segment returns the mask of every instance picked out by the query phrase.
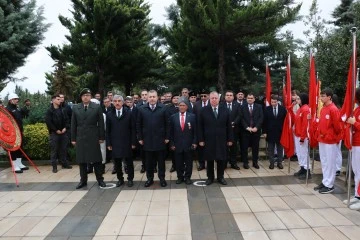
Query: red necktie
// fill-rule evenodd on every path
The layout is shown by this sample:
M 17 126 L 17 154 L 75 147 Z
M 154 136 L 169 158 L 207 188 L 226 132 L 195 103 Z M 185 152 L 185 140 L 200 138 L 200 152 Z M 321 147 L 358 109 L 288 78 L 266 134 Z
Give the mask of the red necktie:
M 184 131 L 185 122 L 184 113 L 181 113 L 181 121 L 180 122 L 182 131 Z

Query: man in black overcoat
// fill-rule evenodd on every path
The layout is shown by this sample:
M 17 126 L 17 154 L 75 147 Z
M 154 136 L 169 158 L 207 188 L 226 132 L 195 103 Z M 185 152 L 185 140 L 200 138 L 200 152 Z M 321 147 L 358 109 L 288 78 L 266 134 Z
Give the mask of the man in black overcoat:
M 176 163 L 177 178 L 176 185 L 184 182 L 188 185 L 192 183 L 191 179 L 193 162 L 192 160 L 193 150 L 195 150 L 197 146 L 196 118 L 194 114 L 187 112 L 189 102 L 186 97 L 181 97 L 178 104 L 179 108 L 179 113 L 173 114 L 170 118 L 170 142 L 171 150 L 174 151 L 174 155 Z
M 258 160 L 259 148 L 259 144 L 261 133 L 261 129 L 263 122 L 263 110 L 261 105 L 255 103 L 255 97 L 253 93 L 248 93 L 247 98 L 247 104 L 240 108 L 240 126 L 241 148 L 241 158 L 245 169 L 249 169 L 248 158 L 248 148 L 250 145 L 252 149 L 252 153 L 253 167 L 259 170 Z
M 166 145 L 169 141 L 169 133 L 168 126 L 169 128 L 168 120 L 166 112 L 166 107 L 162 104 L 158 102 L 158 93 L 154 90 L 150 90 L 148 93 L 148 103 L 142 107 L 138 108 L 137 125 L 136 123 L 137 134 L 137 138 L 140 144 L 145 152 L 147 181 L 145 183 L 145 188 L 150 186 L 155 182 L 153 181 L 154 175 L 154 164 L 157 160 L 158 166 L 158 176 L 160 180 L 160 184 L 163 188 L 167 186 L 165 179 L 165 155 Z
M 87 173 L 87 166 L 90 162 L 94 166 L 96 178 L 100 187 L 107 187 L 103 180 L 102 171 L 103 173 L 102 158 L 100 147 L 100 143 L 104 142 L 105 138 L 104 119 L 102 110 L 99 104 L 91 102 L 91 93 L 90 89 L 86 88 L 80 92 L 82 103 L 75 105 L 74 104 L 71 122 L 71 141 L 76 149 L 76 159 L 79 164 L 80 176 L 81 177 L 80 182 L 75 189 L 86 187 L 88 178 Z
M 263 133 L 265 137 L 268 144 L 268 147 L 267 147 L 270 164 L 269 168 L 274 169 L 275 162 L 277 162 L 277 166 L 279 169 L 283 169 L 282 161 L 283 159 L 283 147 L 280 143 L 280 140 L 282 132 L 284 121 L 286 114 L 286 109 L 282 106 L 278 104 L 278 95 L 271 95 L 271 105 L 266 107 L 264 111 L 264 116 Z M 274 158 L 274 151 L 276 147 L 277 153 L 277 159 Z
M 113 157 L 118 180 L 116 186 L 119 187 L 124 184 L 124 181 L 122 167 L 122 160 L 124 159 L 126 163 L 127 170 L 128 176 L 128 187 L 133 187 L 134 169 L 133 162 L 132 151 L 135 147 L 136 141 L 136 130 L 134 118 L 131 111 L 127 108 L 123 107 L 124 102 L 123 97 L 119 95 L 115 95 L 113 98 L 114 109 L 106 115 L 106 144 L 108 149 L 112 151 L 112 155 Z
M 226 164 L 227 154 L 227 148 L 233 144 L 233 133 L 229 110 L 224 106 L 219 104 L 220 98 L 218 92 L 210 92 L 210 104 L 202 109 L 199 115 L 198 124 L 198 135 L 199 145 L 204 147 L 204 157 L 207 161 L 207 176 L 206 185 L 212 184 L 214 180 L 214 161 L 217 161 L 217 180 L 220 184 L 224 185 L 228 184 L 224 178 L 224 169 Z

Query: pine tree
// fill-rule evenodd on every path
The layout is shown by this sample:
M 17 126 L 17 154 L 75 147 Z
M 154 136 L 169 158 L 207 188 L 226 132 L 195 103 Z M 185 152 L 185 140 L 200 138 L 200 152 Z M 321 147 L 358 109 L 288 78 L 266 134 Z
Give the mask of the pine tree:
M 36 50 L 36 46 L 40 44 L 44 37 L 43 35 L 49 26 L 50 25 L 44 23 L 43 11 L 42 7 L 37 8 L 35 0 L 26 1 L 0 0 L 0 91 L 5 87 L 9 81 L 17 81 L 12 76 L 18 68 L 24 65 L 27 56 Z

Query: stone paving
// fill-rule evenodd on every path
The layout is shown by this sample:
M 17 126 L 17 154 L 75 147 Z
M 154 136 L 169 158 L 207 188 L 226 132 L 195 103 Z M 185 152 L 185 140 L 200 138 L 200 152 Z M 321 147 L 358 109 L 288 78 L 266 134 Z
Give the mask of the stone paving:
M 166 178 L 169 186 L 161 188 L 157 180 L 151 188 L 144 188 L 145 175 L 140 173 L 140 162 L 135 161 L 135 185 L 131 188 L 124 186 L 120 188 L 100 189 L 95 181 L 94 174 L 90 174 L 88 187 L 80 191 L 74 189 L 79 180 L 79 172 L 76 166 L 70 170 L 61 170 L 53 175 L 50 166 L 40 166 L 41 174 L 37 173 L 33 168 L 19 175 L 20 187 L 16 187 L 10 168 L 0 171 L 0 239 L 62 239 L 133 240 L 137 239 L 156 240 L 241 239 L 252 240 L 273 239 L 277 240 L 306 239 L 322 239 L 326 240 L 353 239 L 360 239 L 360 213 L 349 209 L 340 201 L 346 198 L 344 175 L 336 179 L 336 191 L 332 194 L 322 195 L 312 190 L 321 180 L 321 170 L 320 163 L 316 162 L 313 178 L 307 184 L 291 176 L 298 167 L 297 162 L 291 162 L 291 170 L 289 174 L 286 162 L 283 169 L 268 170 L 268 161 L 261 161 L 259 170 L 253 168 L 240 170 L 226 169 L 227 187 L 216 183 L 205 187 L 181 184 L 175 184 L 176 174 L 168 172 L 171 163 L 167 162 Z M 117 181 L 116 176 L 111 174 L 112 165 L 108 163 L 105 176 L 106 183 L 113 183 Z M 197 172 L 195 162 L 192 180 L 197 181 L 206 179 L 206 171 Z

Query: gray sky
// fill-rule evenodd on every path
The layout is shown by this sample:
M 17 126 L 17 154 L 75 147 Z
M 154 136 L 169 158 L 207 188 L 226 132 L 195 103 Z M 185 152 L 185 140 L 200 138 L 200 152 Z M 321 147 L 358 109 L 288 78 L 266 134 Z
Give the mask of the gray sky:
M 47 22 L 53 24 L 45 34 L 45 39 L 35 52 L 28 57 L 25 65 L 17 70 L 16 78 L 27 77 L 28 79 L 23 82 L 16 83 L 25 89 L 27 88 L 31 92 L 44 92 L 46 88 L 44 73 L 52 71 L 54 63 L 46 51 L 45 46 L 54 45 L 61 45 L 66 42 L 64 35 L 67 34 L 67 30 L 62 26 L 58 20 L 58 14 L 71 17 L 69 10 L 71 7 L 71 0 L 37 0 L 38 6 L 44 6 L 44 15 Z M 167 7 L 171 4 L 176 2 L 176 0 L 147 0 L 151 5 L 151 10 L 150 17 L 154 23 L 161 24 L 166 22 L 165 9 Z M 340 0 L 318 0 L 319 7 L 323 18 L 330 19 L 330 14 L 336 6 L 340 4 Z M 306 28 L 302 22 L 298 22 L 298 23 L 287 26 L 286 29 L 290 29 L 294 34 L 296 38 L 302 38 L 303 32 Z M 308 13 L 312 0 L 304 0 L 300 15 L 305 15 Z M 14 91 L 15 85 L 11 83 L 0 93 L 0 97 L 3 98 L 8 93 Z

